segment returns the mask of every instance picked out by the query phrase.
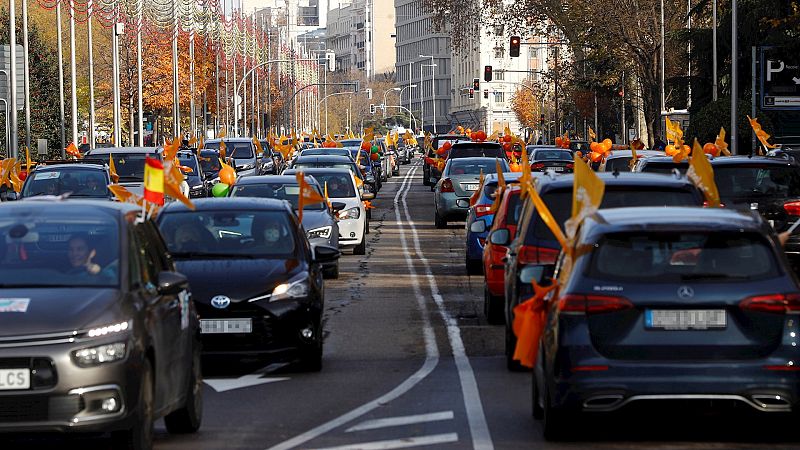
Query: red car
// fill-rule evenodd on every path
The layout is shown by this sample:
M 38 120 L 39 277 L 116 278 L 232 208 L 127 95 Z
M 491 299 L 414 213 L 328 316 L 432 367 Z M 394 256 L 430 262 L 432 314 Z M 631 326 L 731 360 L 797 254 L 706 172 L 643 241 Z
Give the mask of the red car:
M 504 265 L 503 260 L 509 247 L 492 244 L 487 238 L 483 254 L 483 264 L 485 280 L 484 297 L 484 313 L 489 323 L 494 324 L 504 324 L 504 303 L 505 299 L 504 286 Z M 507 228 L 510 233 L 510 241 L 516 237 L 517 223 L 523 204 L 520 198 L 520 185 L 512 185 L 505 191 L 493 223 L 492 229 Z

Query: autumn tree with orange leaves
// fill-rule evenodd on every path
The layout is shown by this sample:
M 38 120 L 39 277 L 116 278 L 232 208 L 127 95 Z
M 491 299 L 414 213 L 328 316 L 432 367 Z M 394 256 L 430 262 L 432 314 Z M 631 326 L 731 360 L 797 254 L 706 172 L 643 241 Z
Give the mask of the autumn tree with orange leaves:
M 513 94 L 511 101 L 511 107 L 516 116 L 517 120 L 525 127 L 532 129 L 538 127 L 539 118 L 541 111 L 540 98 L 526 87 L 522 87 Z

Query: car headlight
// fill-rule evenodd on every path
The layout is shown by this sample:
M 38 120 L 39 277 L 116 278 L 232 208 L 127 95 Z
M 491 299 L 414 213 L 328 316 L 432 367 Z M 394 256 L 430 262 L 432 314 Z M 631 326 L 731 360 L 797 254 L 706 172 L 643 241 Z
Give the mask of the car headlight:
M 304 276 L 302 279 L 296 281 L 283 283 L 277 286 L 273 291 L 269 300 L 270 302 L 288 299 L 307 297 L 310 289 L 307 277 Z
M 248 163 L 250 164 L 246 164 L 238 166 L 237 165 L 237 170 L 250 170 L 255 168 L 255 163 Z
M 87 337 L 100 337 L 108 335 L 127 331 L 130 327 L 130 321 L 120 322 L 121 323 L 112 324 L 107 326 L 99 327 L 91 329 L 86 333 Z
M 325 239 L 330 238 L 332 231 L 332 226 L 325 226 L 308 231 L 307 235 L 308 239 L 320 238 Z
M 190 189 L 191 192 L 196 193 L 200 192 L 203 190 L 205 186 L 201 184 L 199 185 L 191 186 Z
M 348 219 L 360 219 L 360 208 L 356 207 L 353 207 L 346 210 L 341 210 L 338 214 L 339 219 L 343 220 Z
M 72 355 L 76 364 L 82 367 L 89 367 L 121 360 L 126 357 L 127 344 L 124 342 L 116 342 L 118 343 L 107 344 L 86 348 L 74 351 Z

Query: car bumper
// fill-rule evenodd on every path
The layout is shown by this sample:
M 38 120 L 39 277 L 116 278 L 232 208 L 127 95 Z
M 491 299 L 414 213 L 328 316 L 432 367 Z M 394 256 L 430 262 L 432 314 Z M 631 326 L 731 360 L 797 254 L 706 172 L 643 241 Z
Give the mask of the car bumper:
M 467 232 L 466 237 L 466 259 L 473 261 L 481 261 L 483 254 L 485 242 L 488 233 L 477 233 Z M 476 220 L 482 220 L 481 218 Z
M 329 239 L 321 238 L 315 238 L 309 239 L 309 243 L 313 245 L 320 245 L 332 247 L 338 249 L 339 247 L 338 237 L 331 236 Z M 323 268 L 330 268 L 335 267 L 339 264 L 337 259 L 336 261 L 328 263 L 323 264 Z
M 252 322 L 252 333 L 227 333 L 201 334 L 204 355 L 248 355 L 273 354 L 294 351 L 304 345 L 310 344 L 313 339 L 304 338 L 301 333 L 305 329 L 313 329 L 320 316 L 321 306 L 310 299 L 251 302 L 243 302 L 235 304 L 224 310 L 214 308 L 209 305 L 198 303 L 197 308 L 201 320 L 250 318 Z
M 340 220 L 338 224 L 339 226 L 339 246 L 346 248 L 352 247 L 361 244 L 364 238 L 365 214 L 362 213 L 359 219 L 352 219 Z
M 441 193 L 437 192 L 436 203 L 435 201 L 437 213 L 441 218 L 450 219 L 458 218 L 459 219 L 464 219 L 468 216 L 469 210 L 469 197 L 460 197 L 453 193 Z
M 107 432 L 131 428 L 138 406 L 140 375 L 137 369 L 141 367 L 142 353 L 131 347 L 130 340 L 127 359 L 94 367 L 82 368 L 73 363 L 70 355 L 74 350 L 120 341 L 116 340 L 108 341 L 45 345 L 0 350 L 0 363 L 3 367 L 18 366 L 20 362 L 25 361 L 36 369 L 36 374 L 32 373 L 31 380 L 48 371 L 41 365 L 46 361 L 53 367 L 54 383 L 46 383 L 24 390 L 0 390 L 0 433 L 61 432 Z M 103 401 L 113 397 L 117 405 L 113 410 L 105 411 L 101 406 Z

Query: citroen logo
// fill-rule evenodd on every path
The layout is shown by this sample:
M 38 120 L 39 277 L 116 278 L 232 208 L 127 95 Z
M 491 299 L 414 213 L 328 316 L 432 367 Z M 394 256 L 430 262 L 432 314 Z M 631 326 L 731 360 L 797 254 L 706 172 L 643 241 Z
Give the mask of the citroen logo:
M 211 305 L 218 309 L 226 309 L 230 304 L 232 300 L 228 297 L 223 295 L 219 295 L 211 298 Z
M 678 290 L 678 294 L 679 298 L 684 299 L 690 299 L 694 297 L 694 291 L 691 287 L 687 286 L 681 286 Z

